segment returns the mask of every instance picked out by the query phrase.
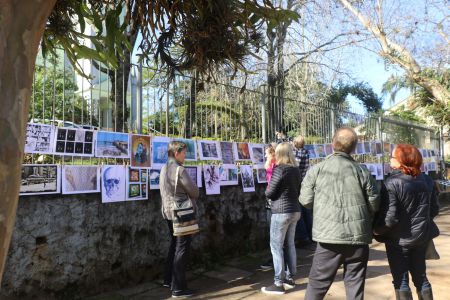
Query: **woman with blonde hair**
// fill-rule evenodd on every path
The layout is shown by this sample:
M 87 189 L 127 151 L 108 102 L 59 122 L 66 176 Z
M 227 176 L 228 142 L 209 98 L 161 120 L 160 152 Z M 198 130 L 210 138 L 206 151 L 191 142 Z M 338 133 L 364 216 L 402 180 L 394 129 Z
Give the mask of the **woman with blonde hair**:
M 270 294 L 285 294 L 285 288 L 292 288 L 296 285 L 293 278 L 296 274 L 296 252 L 294 240 L 296 223 L 300 218 L 300 206 L 298 199 L 300 188 L 300 171 L 293 154 L 293 149 L 290 143 L 285 142 L 278 145 L 275 150 L 276 165 L 273 170 L 273 175 L 266 191 L 266 197 L 271 200 L 271 211 L 272 215 L 270 229 L 270 244 L 273 260 L 275 276 L 273 285 L 267 287 L 263 287 L 262 292 Z M 285 265 L 286 260 L 287 269 Z

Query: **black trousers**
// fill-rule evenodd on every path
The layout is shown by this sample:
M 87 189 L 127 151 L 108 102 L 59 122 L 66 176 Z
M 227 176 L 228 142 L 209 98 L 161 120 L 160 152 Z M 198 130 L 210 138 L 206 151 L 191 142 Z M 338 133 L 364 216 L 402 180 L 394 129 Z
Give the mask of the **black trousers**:
M 344 282 L 346 290 L 346 295 L 347 299 L 356 300 L 362 300 L 364 297 L 364 287 L 369 253 L 369 249 L 368 245 L 346 245 L 318 243 L 313 260 L 309 276 L 309 281 L 305 297 L 305 300 L 320 300 L 324 298 L 334 280 L 335 276 L 340 265 L 344 264 Z
M 173 225 L 171 220 L 166 220 L 169 230 L 171 238 L 171 241 L 167 257 L 164 274 L 164 284 L 170 284 L 172 291 L 178 291 L 187 289 L 186 275 L 186 267 L 190 250 L 190 246 L 192 238 L 192 235 L 180 236 L 173 236 Z
M 386 251 L 389 264 L 393 278 L 393 282 L 395 289 L 404 290 L 410 290 L 409 285 L 409 277 L 408 273 L 411 273 L 413 283 L 418 291 L 430 289 L 431 285 L 428 280 L 426 274 L 426 266 L 425 257 L 427 242 L 414 248 L 406 248 L 399 245 L 398 244 L 386 243 Z

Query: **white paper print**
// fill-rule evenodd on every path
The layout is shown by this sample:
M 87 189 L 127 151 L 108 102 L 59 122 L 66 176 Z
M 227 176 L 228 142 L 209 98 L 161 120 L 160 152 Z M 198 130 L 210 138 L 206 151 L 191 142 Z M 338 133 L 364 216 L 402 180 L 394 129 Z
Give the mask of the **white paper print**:
M 256 170 L 257 178 L 257 182 L 260 183 L 267 183 L 267 179 L 266 168 L 265 170 L 264 166 L 259 166 L 255 168 Z
M 168 159 L 168 146 L 171 140 L 170 138 L 166 137 L 161 137 L 157 136 L 152 138 L 152 166 L 156 169 L 160 169 L 167 163 Z
M 253 167 L 250 165 L 241 165 L 240 167 L 241 175 L 243 190 L 245 192 L 254 192 L 255 190 L 255 184 L 253 174 Z
M 235 161 L 240 161 L 249 160 L 251 159 L 250 155 L 249 144 L 245 142 L 237 142 L 233 144 L 233 148 L 234 156 Z
M 218 142 L 216 141 L 200 140 L 198 142 L 200 158 L 202 160 L 221 160 L 221 155 L 220 146 Z
M 219 166 L 213 165 L 203 165 L 203 170 L 205 185 L 206 194 L 209 195 L 220 194 L 220 187 Z
M 101 175 L 99 166 L 75 165 L 63 165 L 62 168 L 62 194 L 99 193 L 101 188 L 100 181 Z
M 154 167 L 149 170 L 149 186 L 151 190 L 160 189 L 160 178 L 161 168 L 156 168 Z
M 102 202 L 105 203 L 122 201 L 126 201 L 126 167 L 121 165 L 106 165 L 102 167 Z
M 130 201 L 135 200 L 148 200 L 148 168 L 138 168 L 127 166 L 126 187 L 126 200 Z
M 54 131 L 55 127 L 51 125 L 40 124 L 34 123 L 28 123 L 27 125 L 25 145 L 24 152 L 27 153 L 31 153 L 52 154 L 54 151 Z
M 127 133 L 110 132 L 102 131 L 98 131 L 96 135 L 96 144 L 95 155 L 96 157 L 119 158 L 129 158 L 130 154 L 129 145 L 130 147 L 129 134 Z
M 79 156 L 94 157 L 94 130 L 88 130 L 75 128 L 71 128 L 57 127 L 55 134 L 55 154 L 65 155 L 72 156 Z
M 223 164 L 225 165 L 221 165 L 219 169 L 220 183 L 221 186 L 238 185 L 238 169 L 236 165 L 230 164 Z
M 60 166 L 55 164 L 26 164 L 22 166 L 20 191 L 20 195 L 30 195 L 51 194 L 55 194 L 60 193 L 61 189 L 60 182 Z
M 249 144 L 250 153 L 251 161 L 255 164 L 264 164 L 265 160 L 265 154 L 264 145 L 262 144 Z

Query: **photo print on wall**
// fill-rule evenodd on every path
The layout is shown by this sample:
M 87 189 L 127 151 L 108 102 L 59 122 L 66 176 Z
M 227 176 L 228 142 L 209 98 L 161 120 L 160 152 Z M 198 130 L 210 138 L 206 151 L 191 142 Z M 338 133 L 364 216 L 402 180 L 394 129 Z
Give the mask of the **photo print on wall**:
M 211 195 L 220 194 L 220 187 L 219 166 L 213 165 L 205 165 L 203 166 L 203 170 L 205 185 L 205 190 L 207 195 Z
M 251 161 L 255 164 L 264 164 L 265 160 L 265 154 L 264 145 L 262 144 L 249 144 L 249 146 Z
M 119 158 L 129 158 L 129 134 L 127 133 L 108 132 L 104 131 L 98 131 L 97 134 L 96 146 L 95 153 L 96 157 Z
M 98 166 L 62 165 L 62 194 L 99 193 L 101 188 L 100 181 L 101 176 L 100 171 L 100 167 Z
M 316 157 L 315 148 L 313 144 L 307 144 L 305 145 L 304 146 L 305 150 L 307 150 L 309 155 L 310 160 L 311 159 L 315 159 Z
M 21 176 L 20 195 L 30 195 L 51 194 L 55 194 L 60 193 L 61 189 L 60 182 L 60 166 L 53 164 L 26 164 L 22 165 Z
M 196 187 L 202 187 L 202 178 L 201 174 L 202 170 L 201 171 L 201 166 L 186 166 L 184 167 L 188 174 L 196 185 L 198 186 Z
M 238 169 L 236 165 L 230 164 L 224 164 L 219 167 L 220 184 L 221 186 L 238 185 Z
M 317 144 L 315 145 L 315 149 L 316 157 L 318 158 L 322 158 L 326 157 L 325 148 L 323 144 Z
M 257 179 L 258 183 L 267 183 L 267 178 L 266 169 L 262 166 L 260 166 L 256 168 Z
M 94 141 L 94 131 L 90 130 L 71 128 L 63 128 L 60 127 L 56 128 L 55 149 L 55 153 L 57 154 L 73 156 L 84 156 L 93 157 L 94 155 L 93 147 Z
M 187 139 L 174 139 L 175 141 L 179 141 L 185 143 L 187 146 L 186 152 L 186 156 L 185 161 L 197 161 L 197 147 L 196 142 L 195 140 Z
M 157 136 L 152 138 L 152 166 L 158 169 L 162 168 L 163 165 L 167 163 L 168 159 L 168 146 L 171 140 L 170 138 L 166 137 L 161 137 Z
M 134 167 L 148 168 L 151 166 L 150 151 L 151 147 L 150 146 L 150 136 L 146 135 L 142 135 L 132 134 L 131 137 L 131 154 L 130 165 Z
M 27 153 L 31 153 L 52 154 L 54 151 L 54 135 L 55 127 L 51 125 L 40 124 L 34 123 L 28 123 L 27 125 L 25 145 L 24 152 Z
M 201 140 L 202 141 L 198 141 L 200 158 L 202 160 L 221 160 L 221 155 L 219 143 L 217 141 L 213 141 Z
M 250 165 L 241 165 L 240 167 L 242 184 L 243 188 L 243 192 L 254 192 L 255 190 L 255 184 L 253 174 L 253 167 Z
M 249 147 L 248 143 L 242 142 L 237 142 L 233 144 L 234 148 L 234 157 L 235 161 L 251 160 L 250 153 Z
M 331 143 L 327 144 L 324 145 L 325 149 L 325 152 L 326 156 L 333 154 L 333 148 Z
M 124 201 L 126 200 L 126 167 L 122 165 L 103 165 L 102 168 L 102 203 L 106 203 Z
M 148 178 L 149 182 L 149 187 L 151 190 L 158 189 L 160 188 L 159 183 L 160 185 L 160 176 L 161 168 L 158 168 L 154 167 L 150 169 Z
M 144 168 L 138 168 L 127 166 L 126 190 L 126 200 L 130 201 L 135 200 L 148 200 L 147 186 L 148 188 L 148 169 Z
M 231 142 L 220 142 L 221 153 L 222 155 L 222 160 L 223 164 L 234 164 L 233 149 L 233 143 Z

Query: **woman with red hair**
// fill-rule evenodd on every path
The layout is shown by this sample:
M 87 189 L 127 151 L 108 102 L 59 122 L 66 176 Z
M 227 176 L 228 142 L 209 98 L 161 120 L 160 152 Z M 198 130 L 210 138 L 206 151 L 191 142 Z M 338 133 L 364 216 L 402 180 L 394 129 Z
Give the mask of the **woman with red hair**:
M 390 160 L 390 165 L 395 171 L 384 183 L 381 193 L 381 203 L 380 212 L 374 232 L 378 241 L 385 243 L 386 251 L 396 293 L 396 299 L 407 300 L 412 300 L 412 293 L 409 286 L 409 273 L 411 273 L 412 279 L 417 291 L 419 299 L 428 300 L 433 299 L 431 285 L 427 279 L 425 257 L 426 249 L 430 240 L 439 235 L 439 231 L 433 219 L 438 213 L 439 209 L 437 198 L 438 193 L 433 181 L 429 176 L 421 173 L 422 156 L 416 147 L 406 144 L 400 144 L 393 150 Z

